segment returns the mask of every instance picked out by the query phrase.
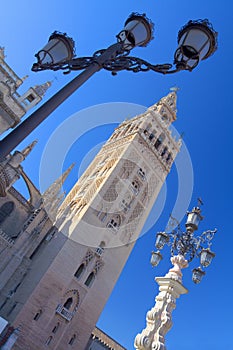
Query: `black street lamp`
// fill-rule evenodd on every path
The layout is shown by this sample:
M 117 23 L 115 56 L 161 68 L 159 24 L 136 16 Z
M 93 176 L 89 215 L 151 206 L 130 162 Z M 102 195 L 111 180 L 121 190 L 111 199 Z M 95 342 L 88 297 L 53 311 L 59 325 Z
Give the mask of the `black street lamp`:
M 174 56 L 174 68 L 172 64 L 160 64 L 154 65 L 140 58 L 129 56 L 130 50 L 137 46 L 144 47 L 153 39 L 153 23 L 147 18 L 145 14 L 132 13 L 126 21 L 123 29 L 117 36 L 117 42 L 106 49 L 99 50 L 90 57 L 75 58 L 74 41 L 64 33 L 55 32 L 50 36 L 47 44 L 36 54 L 37 62 L 32 66 L 32 70 L 36 72 L 43 70 L 64 70 L 64 74 L 74 70 L 84 70 L 81 73 L 59 91 L 25 120 L 0 142 L 0 160 L 5 157 L 45 119 L 61 104 L 82 85 L 95 73 L 101 69 L 105 69 L 111 71 L 113 75 L 122 70 L 137 72 L 152 70 L 159 73 L 166 74 L 174 73 L 183 70 L 192 71 L 200 61 L 205 59 L 212 55 L 217 48 L 217 34 L 207 19 L 194 21 L 190 21 L 178 32 L 178 47 Z

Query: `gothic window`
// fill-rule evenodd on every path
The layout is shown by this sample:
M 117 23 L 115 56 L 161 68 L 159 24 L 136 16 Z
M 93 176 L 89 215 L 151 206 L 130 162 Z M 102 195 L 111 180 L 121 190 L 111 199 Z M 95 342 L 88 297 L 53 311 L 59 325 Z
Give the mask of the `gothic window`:
M 35 96 L 32 95 L 34 94 L 29 94 L 26 98 L 30 103 L 35 100 Z
M 0 208 L 0 224 L 11 214 L 14 208 L 14 203 L 11 201 L 4 203 Z
M 73 345 L 76 339 L 76 335 L 74 334 L 69 341 L 68 345 L 69 343 L 69 345 Z
M 54 332 L 54 335 L 57 331 L 60 325 L 59 321 L 54 327 L 52 331 L 53 334 Z
M 40 317 L 42 313 L 42 310 L 38 310 L 38 311 L 35 315 L 33 319 L 33 320 L 37 321 Z
M 166 153 L 167 153 L 168 147 L 164 147 L 163 152 L 162 150 L 161 155 L 163 158 Z
M 45 345 L 49 345 L 51 342 L 53 338 L 52 336 L 49 336 L 45 343 Z
M 80 278 L 83 273 L 85 269 L 85 266 L 83 262 L 79 267 L 77 271 L 76 271 L 74 275 L 78 280 Z
M 140 188 L 139 183 L 135 180 L 133 180 L 131 184 L 131 188 L 136 195 L 138 194 Z
M 154 138 L 155 136 L 155 132 L 156 133 L 154 129 L 149 133 L 149 139 L 151 142 Z
M 91 272 L 87 278 L 84 284 L 88 287 L 89 287 L 93 284 L 95 277 L 95 276 L 94 272 Z
M 66 301 L 63 306 L 65 307 L 63 308 L 67 308 L 65 309 L 69 310 L 73 302 L 73 298 L 71 297 L 69 297 Z
M 102 240 L 100 244 L 97 248 L 96 246 L 95 253 L 99 256 L 101 256 L 104 252 L 105 246 L 105 242 L 103 241 Z
M 138 173 L 138 175 L 142 178 L 140 179 L 145 180 L 145 176 L 146 178 L 145 173 L 142 168 L 139 168 Z
M 154 146 L 157 150 L 161 145 L 165 138 L 165 136 L 163 133 L 161 134 L 160 135 L 156 141 L 154 145 Z
M 107 227 L 113 229 L 111 230 L 116 231 L 118 230 L 121 223 L 121 220 L 120 215 L 116 215 L 107 223 Z
M 170 164 L 172 159 L 171 154 L 172 153 L 169 153 L 166 159 L 166 162 Z
M 147 135 L 149 134 L 149 131 L 152 126 L 152 125 L 150 122 L 146 127 L 144 131 L 144 134 Z

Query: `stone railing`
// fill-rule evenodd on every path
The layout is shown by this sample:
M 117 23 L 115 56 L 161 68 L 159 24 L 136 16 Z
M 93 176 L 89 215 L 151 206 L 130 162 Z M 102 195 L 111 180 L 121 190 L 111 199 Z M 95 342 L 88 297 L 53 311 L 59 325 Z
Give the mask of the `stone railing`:
M 8 245 L 12 246 L 14 244 L 14 240 L 9 237 L 7 233 L 5 233 L 1 228 L 0 231 L 0 239 L 4 241 Z
M 61 304 L 59 304 L 56 309 L 56 313 L 63 317 L 64 318 L 68 321 L 72 321 L 71 320 L 74 314 L 74 312 L 71 312 L 67 309 Z

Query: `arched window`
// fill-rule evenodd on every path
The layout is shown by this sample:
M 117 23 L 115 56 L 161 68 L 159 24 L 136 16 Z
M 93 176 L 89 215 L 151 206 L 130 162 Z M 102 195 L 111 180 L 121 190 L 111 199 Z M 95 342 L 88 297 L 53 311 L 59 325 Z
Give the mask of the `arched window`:
M 169 153 L 166 159 L 166 162 L 170 164 L 172 161 L 172 157 L 171 153 Z
M 155 148 L 158 149 L 164 140 L 165 139 L 165 135 L 163 133 L 161 134 L 160 135 L 156 141 L 154 145 Z
M 154 139 L 156 131 L 153 129 L 149 134 L 149 140 L 152 141 Z
M 136 195 L 138 194 L 140 187 L 139 183 L 137 181 L 133 180 L 131 184 L 131 188 Z
M 80 278 L 84 271 L 85 267 L 86 266 L 82 263 L 79 267 L 77 271 L 76 271 L 74 275 L 78 280 Z
M 152 125 L 150 122 L 146 127 L 144 131 L 144 134 L 147 135 L 149 134 L 149 131 L 152 126 Z
M 95 277 L 95 276 L 94 272 L 91 272 L 87 278 L 85 282 L 85 284 L 88 288 L 89 287 L 93 284 Z
M 76 340 L 76 335 L 74 334 L 69 341 L 68 345 L 69 343 L 69 345 L 73 345 L 75 340 Z
M 142 178 L 140 179 L 145 180 L 146 175 L 145 174 L 145 170 L 144 172 L 142 168 L 139 168 L 138 173 L 138 175 Z
M 73 298 L 71 297 L 69 297 L 66 301 L 63 306 L 65 307 L 63 308 L 67 308 L 65 309 L 69 310 L 73 302 Z
M 45 343 L 45 345 L 49 345 L 51 342 L 53 338 L 52 336 L 49 336 Z
M 161 155 L 163 158 L 166 153 L 167 153 L 168 147 L 165 146 L 162 152 L 161 151 Z
M 54 327 L 52 331 L 53 334 L 54 332 L 54 335 L 57 331 L 60 325 L 59 321 Z
M 107 223 L 107 227 L 112 229 L 113 231 L 117 231 L 119 228 L 121 223 L 121 219 L 120 215 L 116 215 Z
M 38 311 L 35 315 L 33 319 L 36 321 L 39 319 L 42 313 L 42 310 L 38 310 Z
M 12 212 L 14 208 L 14 203 L 11 201 L 4 203 L 0 208 L 0 223 L 2 223 Z

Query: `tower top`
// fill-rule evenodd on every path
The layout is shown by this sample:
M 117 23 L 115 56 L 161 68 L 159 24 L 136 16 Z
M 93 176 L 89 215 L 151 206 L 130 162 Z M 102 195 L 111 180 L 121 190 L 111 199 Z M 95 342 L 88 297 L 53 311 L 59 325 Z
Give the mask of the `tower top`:
M 43 197 L 47 199 L 55 196 L 55 197 L 59 194 L 63 184 L 73 168 L 75 164 L 73 162 L 66 171 L 57 179 L 51 184 L 43 194 Z
M 167 96 L 161 98 L 156 104 L 150 107 L 150 109 L 155 110 L 160 114 L 162 119 L 164 123 L 168 126 L 173 122 L 176 120 L 177 106 L 177 95 L 178 87 L 173 87 L 175 88 L 171 88 L 171 92 L 166 95 Z
M 156 104 L 164 104 L 175 117 L 174 121 L 176 119 L 177 105 L 177 90 L 172 90 L 168 95 L 160 99 L 160 101 Z
M 39 85 L 35 85 L 33 88 L 37 94 L 41 97 L 43 97 L 48 89 L 52 84 L 52 82 L 51 81 L 47 81 L 46 83 Z

